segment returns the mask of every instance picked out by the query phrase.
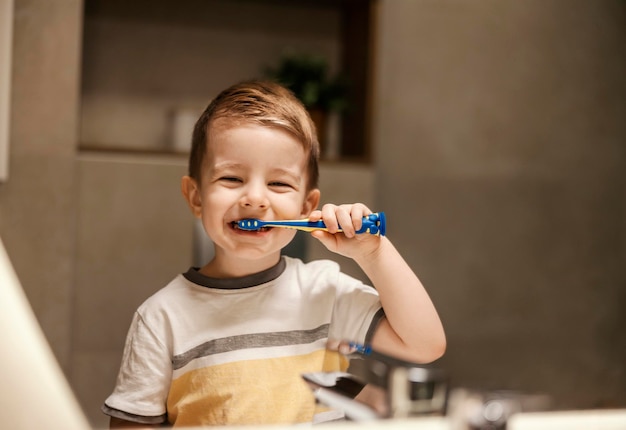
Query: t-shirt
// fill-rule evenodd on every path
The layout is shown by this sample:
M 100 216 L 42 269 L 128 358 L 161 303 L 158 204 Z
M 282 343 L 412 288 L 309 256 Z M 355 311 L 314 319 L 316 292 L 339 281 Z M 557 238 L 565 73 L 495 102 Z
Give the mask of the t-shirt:
M 326 259 L 304 264 L 300 259 L 282 257 L 279 264 L 263 272 L 235 279 L 218 279 L 206 277 L 194 268 L 178 276 L 142 304 L 135 313 L 127 337 L 121 366 L 114 392 L 106 399 L 103 410 L 106 414 L 127 420 L 150 424 L 165 422 L 178 426 L 249 424 L 290 424 L 316 421 L 326 413 L 316 407 L 312 392 L 301 377 L 303 373 L 326 371 L 346 371 L 346 358 L 325 348 L 328 339 L 368 342 L 383 312 L 376 290 L 341 272 L 337 264 Z

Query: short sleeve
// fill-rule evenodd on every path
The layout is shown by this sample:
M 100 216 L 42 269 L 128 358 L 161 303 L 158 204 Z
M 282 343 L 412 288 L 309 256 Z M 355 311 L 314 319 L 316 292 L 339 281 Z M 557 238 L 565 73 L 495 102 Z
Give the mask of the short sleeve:
M 331 327 L 329 338 L 337 340 L 345 340 L 365 343 L 370 340 L 373 331 L 384 314 L 377 291 L 372 287 L 365 284 L 358 280 L 340 272 L 337 276 L 337 295 L 333 311 Z
M 166 418 L 166 403 L 172 375 L 171 354 L 168 349 L 145 322 L 139 313 L 135 313 L 127 336 L 121 365 L 114 391 L 107 399 L 102 409 L 108 415 L 127 420 L 150 424 L 164 422 Z

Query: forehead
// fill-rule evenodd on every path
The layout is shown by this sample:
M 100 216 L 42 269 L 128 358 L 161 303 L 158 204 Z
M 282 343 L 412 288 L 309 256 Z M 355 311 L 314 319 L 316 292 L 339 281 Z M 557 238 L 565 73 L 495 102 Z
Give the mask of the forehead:
M 278 127 L 267 126 L 248 121 L 226 121 L 219 119 L 208 129 L 207 150 L 206 160 L 213 166 L 223 162 L 231 162 L 235 160 L 240 163 L 255 165 L 273 165 L 292 168 L 305 169 L 307 156 L 303 144 L 290 133 Z

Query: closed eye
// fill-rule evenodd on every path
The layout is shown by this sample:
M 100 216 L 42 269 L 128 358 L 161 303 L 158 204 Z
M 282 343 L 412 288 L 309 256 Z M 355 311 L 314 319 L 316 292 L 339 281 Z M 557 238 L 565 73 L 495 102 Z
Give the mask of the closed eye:
M 227 176 L 219 178 L 220 181 L 231 182 L 242 182 L 242 179 L 237 177 L 234 177 Z
M 267 184 L 271 187 L 284 188 L 295 188 L 291 184 L 283 182 L 278 181 L 274 181 Z

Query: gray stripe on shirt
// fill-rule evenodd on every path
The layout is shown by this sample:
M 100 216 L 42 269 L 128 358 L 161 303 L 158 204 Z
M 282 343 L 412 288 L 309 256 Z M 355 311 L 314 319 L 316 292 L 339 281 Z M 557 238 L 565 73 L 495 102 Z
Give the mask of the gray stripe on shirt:
M 175 355 L 172 360 L 172 364 L 173 370 L 180 369 L 195 359 L 232 351 L 245 349 L 308 344 L 327 337 L 329 329 L 329 324 L 324 324 L 316 328 L 308 330 L 299 330 L 280 332 L 260 333 L 248 334 L 216 339 L 206 342 L 192 349 L 181 354 Z

